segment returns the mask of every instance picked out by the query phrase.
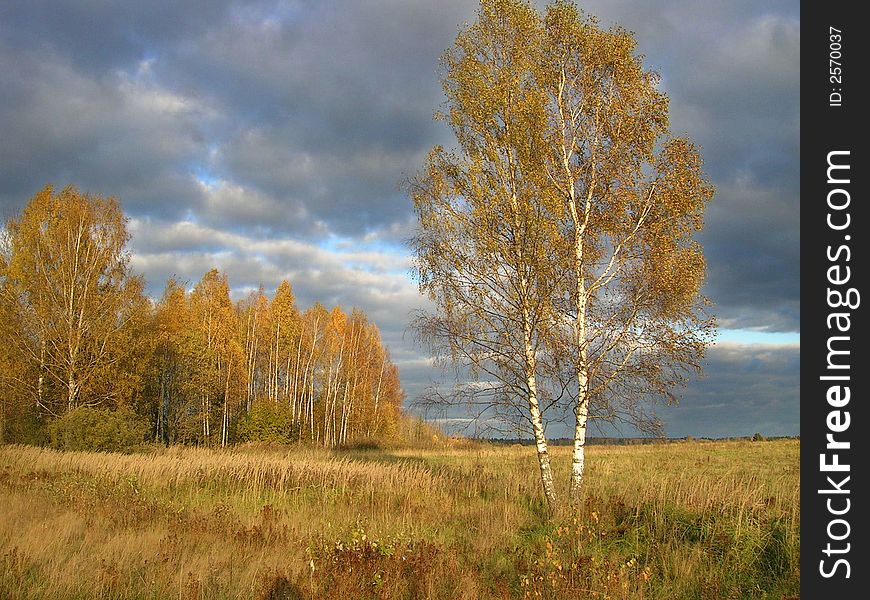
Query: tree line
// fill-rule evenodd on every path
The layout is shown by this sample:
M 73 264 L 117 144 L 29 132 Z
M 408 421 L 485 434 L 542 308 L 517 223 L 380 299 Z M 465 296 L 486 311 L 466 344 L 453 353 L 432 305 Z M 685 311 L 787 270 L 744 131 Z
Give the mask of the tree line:
M 45 443 L 52 427 L 67 420 L 67 427 L 86 427 L 95 420 L 82 419 L 81 412 L 98 411 L 103 421 L 110 419 L 106 411 L 124 415 L 154 442 L 224 446 L 241 440 L 302 441 L 331 447 L 367 440 L 383 440 L 398 434 L 403 396 L 397 369 L 382 342 L 377 326 L 360 310 L 329 309 L 318 302 L 302 312 L 297 305 L 290 282 L 283 280 L 271 297 L 260 288 L 234 303 L 227 275 L 211 268 L 190 290 L 179 280 L 169 279 L 159 301 L 146 297 L 142 277 L 130 272 L 126 219 L 117 199 L 83 194 L 72 186 L 57 192 L 49 185 L 34 196 L 20 214 L 5 223 L 0 262 L 0 441 Z

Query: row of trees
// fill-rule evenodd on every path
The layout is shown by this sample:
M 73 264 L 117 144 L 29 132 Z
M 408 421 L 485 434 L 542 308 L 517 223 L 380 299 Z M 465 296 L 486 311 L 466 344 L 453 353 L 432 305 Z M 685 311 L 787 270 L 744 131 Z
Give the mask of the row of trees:
M 142 279 L 129 272 L 126 221 L 117 200 L 83 195 L 71 186 L 57 193 L 48 186 L 32 199 L 21 215 L 6 223 L 0 266 L 0 440 L 33 440 L 44 434 L 49 423 L 83 408 L 123 409 L 147 418 L 154 441 L 224 446 L 238 439 L 303 440 L 331 446 L 367 439 L 382 439 L 395 434 L 403 397 L 397 371 L 381 341 L 378 329 L 359 309 L 348 313 L 316 304 L 303 312 L 298 309 L 290 283 L 282 282 L 271 299 L 261 289 L 233 303 L 227 277 L 213 268 L 190 290 L 172 278 L 156 303 L 144 296 Z
M 586 434 L 590 418 L 627 422 L 645 432 L 660 432 L 661 425 L 651 408 L 657 400 L 675 401 L 674 389 L 698 370 L 715 327 L 700 291 L 706 269 L 702 249 L 694 238 L 713 190 L 702 171 L 699 153 L 689 140 L 669 135 L 667 97 L 660 89 L 658 76 L 643 67 L 631 34 L 618 28 L 605 31 L 569 2 L 554 2 L 541 14 L 523 0 L 481 0 L 477 21 L 462 31 L 442 61 L 446 109 L 440 116 L 455 132 L 457 149 L 434 148 L 411 189 L 420 226 L 413 242 L 421 289 L 435 304 L 436 312 L 421 315 L 416 326 L 439 358 L 462 367 L 479 381 L 430 395 L 434 402 L 471 404 L 508 419 L 522 418 L 535 438 L 544 493 L 552 510 L 557 502 L 546 439 L 547 417 L 572 416 L 574 433 L 570 493 L 573 502 L 581 498 Z
M 283 280 L 270 300 L 261 288 L 234 304 L 230 300 L 227 277 L 211 269 L 188 294 L 178 282 L 170 280 L 154 312 L 154 356 L 150 395 L 158 401 L 154 409 L 155 437 L 166 442 L 187 441 L 228 444 L 233 424 L 242 418 L 237 438 L 258 438 L 257 421 L 280 421 L 282 429 L 265 435 L 282 441 L 307 440 L 333 447 L 362 439 L 381 439 L 394 436 L 403 397 L 396 368 L 382 344 L 378 328 L 359 309 L 347 314 L 338 307 L 329 310 L 317 302 L 303 313 L 298 310 L 290 283 Z

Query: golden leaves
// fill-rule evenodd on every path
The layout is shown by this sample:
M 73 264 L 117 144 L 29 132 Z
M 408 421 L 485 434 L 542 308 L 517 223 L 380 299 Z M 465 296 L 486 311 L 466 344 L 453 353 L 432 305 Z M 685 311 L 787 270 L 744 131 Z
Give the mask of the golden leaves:
M 451 358 L 465 361 L 508 385 L 520 375 L 510 356 L 521 352 L 518 331 L 529 333 L 541 358 L 533 368 L 543 368 L 545 355 L 589 373 L 598 391 L 609 386 L 619 395 L 643 398 L 643 389 L 672 398 L 669 389 L 681 381 L 680 370 L 696 366 L 712 321 L 704 312 L 706 300 L 699 295 L 705 272 L 704 252 L 693 236 L 703 225 L 704 210 L 713 193 L 698 152 L 689 140 L 669 136 L 668 96 L 658 89 L 660 75 L 644 68 L 632 34 L 618 27 L 605 30 L 569 2 L 555 1 L 541 16 L 524 1 L 482 0 L 477 21 L 463 31 L 444 56 L 442 81 L 447 100 L 445 110 L 459 146 L 454 155 L 436 146 L 411 190 L 421 229 L 412 241 L 421 289 L 435 302 L 440 314 L 427 321 L 429 335 L 449 345 Z M 566 366 L 552 364 L 549 376 Z

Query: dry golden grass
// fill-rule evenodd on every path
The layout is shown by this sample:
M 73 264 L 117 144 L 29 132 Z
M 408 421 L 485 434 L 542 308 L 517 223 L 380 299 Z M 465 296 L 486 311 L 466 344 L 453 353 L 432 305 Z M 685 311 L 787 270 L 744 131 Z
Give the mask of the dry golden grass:
M 17 446 L 0 446 L 0 598 L 563 598 L 567 597 L 654 598 L 780 597 L 799 592 L 799 441 L 769 442 L 696 442 L 589 449 L 586 501 L 577 513 L 545 518 L 532 448 L 484 446 L 459 449 L 340 452 L 243 448 L 228 451 L 176 448 L 135 455 L 64 452 Z M 554 448 L 555 472 L 568 475 L 568 448 Z
M 116 481 L 121 479 L 137 485 L 171 488 L 182 486 L 211 487 L 235 491 L 247 496 L 257 496 L 267 491 L 278 496 L 284 496 L 303 487 L 313 487 L 334 492 L 356 489 L 374 490 L 387 486 L 399 488 L 422 488 L 430 492 L 435 480 L 429 471 L 406 462 L 373 466 L 343 458 L 336 458 L 318 451 L 306 450 L 283 453 L 270 452 L 252 453 L 178 447 L 143 455 L 79 452 L 61 452 L 14 445 L 3 450 L 4 457 L 21 471 L 74 473 L 92 477 Z

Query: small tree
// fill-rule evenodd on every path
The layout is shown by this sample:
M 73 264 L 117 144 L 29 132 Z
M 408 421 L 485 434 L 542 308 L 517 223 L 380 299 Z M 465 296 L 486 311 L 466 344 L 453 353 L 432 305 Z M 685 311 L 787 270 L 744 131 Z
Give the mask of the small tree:
M 131 409 L 111 410 L 103 410 L 95 408 L 79 407 L 65 414 L 51 423 L 49 427 L 52 447 L 61 450 L 80 451 L 130 452 L 143 443 L 148 433 L 148 422 L 137 416 Z
M 286 403 L 260 402 L 255 404 L 250 412 L 240 418 L 237 427 L 237 439 L 242 442 L 264 442 L 280 444 L 290 444 L 298 439 L 298 424 L 294 423 L 290 408 Z

